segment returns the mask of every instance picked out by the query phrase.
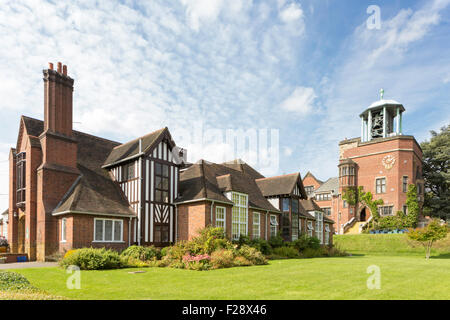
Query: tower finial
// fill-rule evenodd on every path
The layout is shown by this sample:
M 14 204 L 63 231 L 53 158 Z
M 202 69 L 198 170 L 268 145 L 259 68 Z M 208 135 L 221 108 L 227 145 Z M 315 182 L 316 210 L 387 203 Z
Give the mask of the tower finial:
M 383 100 L 384 98 L 384 90 L 382 87 L 380 90 L 380 100 Z

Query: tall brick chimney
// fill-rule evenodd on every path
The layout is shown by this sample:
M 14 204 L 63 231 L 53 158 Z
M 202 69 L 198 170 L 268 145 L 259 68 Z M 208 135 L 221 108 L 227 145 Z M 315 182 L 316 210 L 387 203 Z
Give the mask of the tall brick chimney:
M 67 75 L 67 68 L 65 65 L 61 68 L 61 62 L 58 62 L 58 67 L 57 71 L 53 70 L 53 64 L 49 62 L 49 69 L 43 70 L 44 78 L 44 131 L 50 131 L 68 136 L 72 136 L 72 97 L 74 80 Z
M 37 246 L 36 255 L 38 260 L 43 260 L 58 249 L 58 220 L 51 214 L 58 204 L 80 174 L 77 165 L 77 143 L 72 131 L 72 97 L 74 80 L 67 75 L 67 67 L 58 62 L 56 72 L 53 68 L 53 64 L 49 62 L 49 69 L 43 70 L 44 90 L 44 132 L 39 136 L 42 152 L 42 163 L 37 170 L 37 231 L 36 238 Z

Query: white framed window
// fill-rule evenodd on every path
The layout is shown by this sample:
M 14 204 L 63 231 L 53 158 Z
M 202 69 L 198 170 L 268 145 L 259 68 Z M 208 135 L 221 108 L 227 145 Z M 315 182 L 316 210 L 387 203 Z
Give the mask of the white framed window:
M 308 236 L 311 237 L 313 236 L 313 229 L 314 231 L 313 223 L 312 221 L 308 221 L 307 226 L 307 228 Z
M 298 221 L 299 235 L 302 233 L 302 219 L 299 219 Z
M 217 206 L 216 209 L 216 227 L 224 228 L 223 229 L 225 232 L 226 230 L 226 208 Z
M 94 242 L 123 242 L 123 220 L 111 219 L 104 219 L 94 218 Z
M 324 241 L 327 246 L 329 244 L 330 234 L 330 229 L 329 224 L 325 224 L 325 239 Z
M 277 220 L 276 215 L 270 215 L 270 235 L 271 237 L 275 237 L 277 234 L 278 224 Z
M 379 214 L 382 216 L 392 216 L 393 214 L 393 206 L 380 206 L 379 208 L 378 206 Z
M 386 191 L 386 178 L 382 177 L 384 178 L 377 178 L 376 181 L 376 192 L 377 194 L 381 193 L 385 193 Z
M 323 213 L 318 211 L 315 212 L 316 222 L 316 229 L 315 227 L 316 233 L 316 237 L 319 239 L 321 244 L 323 244 Z
M 247 236 L 248 232 L 248 195 L 236 192 L 232 192 L 232 200 L 234 204 L 232 211 L 232 240 L 238 240 L 241 234 Z
M 254 212 L 253 215 L 253 239 L 259 239 L 260 237 L 260 213 L 256 212 Z
M 68 219 L 64 218 L 61 221 L 61 242 L 66 242 L 67 232 L 67 220 Z

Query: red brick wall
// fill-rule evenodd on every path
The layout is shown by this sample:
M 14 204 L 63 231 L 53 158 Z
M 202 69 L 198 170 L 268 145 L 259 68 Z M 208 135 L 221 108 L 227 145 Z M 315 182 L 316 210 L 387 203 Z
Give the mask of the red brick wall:
M 320 187 L 321 184 L 313 177 L 310 175 L 306 175 L 303 180 L 303 184 L 305 187 L 309 186 L 313 186 L 315 190 Z
M 57 221 L 57 229 L 59 245 L 59 251 L 64 252 L 71 249 L 77 248 L 90 247 L 99 248 L 104 247 L 118 250 L 122 250 L 128 247 L 129 233 L 129 218 L 121 218 L 109 216 L 99 216 L 79 214 L 70 215 L 58 216 Z M 123 220 L 123 242 L 94 242 L 94 218 L 104 219 Z M 63 218 L 66 218 L 66 242 L 61 242 L 61 222 Z
M 197 230 L 204 228 L 207 224 L 207 218 L 209 221 L 209 212 L 208 210 L 210 206 L 207 202 L 203 201 L 197 203 L 187 204 L 183 204 L 178 206 L 177 233 L 177 240 L 189 240 L 198 235 Z
M 403 210 L 403 207 L 406 203 L 406 193 L 402 189 L 403 176 L 408 176 L 408 184 L 417 182 L 415 175 L 417 166 L 419 166 L 421 172 L 422 151 L 413 137 L 407 136 L 401 136 L 379 141 L 373 141 L 360 144 L 340 144 L 341 159 L 350 158 L 357 164 L 356 179 L 357 186 L 363 186 L 365 192 L 369 191 L 374 195 L 374 199 L 383 199 L 385 206 L 393 206 L 393 213 Z M 363 207 L 354 208 L 352 215 L 350 212 L 350 207 L 344 208 L 342 198 L 333 198 L 333 212 L 331 217 L 336 223 L 335 227 L 338 231 L 342 225 L 354 218 L 359 221 L 359 213 Z M 386 192 L 382 194 L 376 194 L 376 178 L 381 178 L 386 177 Z M 382 160 L 387 155 L 391 155 L 395 158 L 395 162 L 392 168 L 388 169 L 382 164 Z M 323 202 L 317 202 L 321 208 L 329 205 Z M 371 216 L 370 210 L 366 208 L 367 219 Z M 338 213 L 341 212 L 341 220 L 338 220 Z M 340 194 L 344 190 L 340 187 Z

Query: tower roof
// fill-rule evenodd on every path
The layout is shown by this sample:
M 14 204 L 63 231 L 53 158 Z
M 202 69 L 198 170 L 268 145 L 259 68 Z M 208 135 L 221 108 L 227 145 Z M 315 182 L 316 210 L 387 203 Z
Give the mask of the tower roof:
M 372 111 L 376 110 L 381 109 L 385 106 L 389 108 L 390 107 L 400 107 L 400 112 L 404 112 L 405 110 L 404 106 L 400 103 L 394 100 L 388 100 L 382 99 L 372 103 L 364 112 L 360 114 L 360 117 L 367 117 L 369 111 Z

